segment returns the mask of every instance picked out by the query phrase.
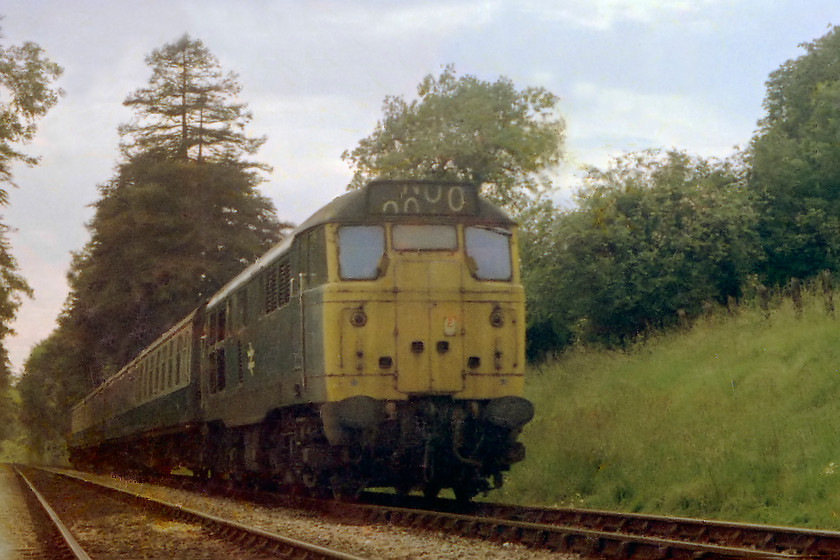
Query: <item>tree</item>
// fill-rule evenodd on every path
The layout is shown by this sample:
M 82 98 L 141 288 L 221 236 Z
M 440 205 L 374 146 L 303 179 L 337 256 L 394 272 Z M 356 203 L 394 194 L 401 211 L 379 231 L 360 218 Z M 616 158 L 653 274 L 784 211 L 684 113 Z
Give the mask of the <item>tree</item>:
M 62 74 L 62 67 L 46 58 L 42 49 L 36 43 L 26 42 L 21 46 L 0 47 L 0 183 L 13 184 L 11 167 L 14 162 L 18 161 L 28 165 L 35 165 L 39 159 L 20 152 L 13 145 L 32 141 L 37 130 L 36 122 L 57 102 L 62 93 L 60 89 L 51 87 L 52 82 Z M 7 204 L 8 197 L 5 189 L 0 189 L 0 204 Z
M 771 283 L 784 284 L 790 277 L 809 278 L 825 269 L 836 270 L 840 267 L 840 183 L 840 46 L 840 27 L 832 27 L 828 33 L 812 42 L 803 44 L 806 53 L 797 59 L 788 61 L 769 76 L 764 104 L 766 112 L 750 145 L 751 172 L 749 184 L 756 193 L 761 205 L 759 228 L 766 256 L 763 272 Z
M 79 401 L 91 386 L 84 376 L 72 375 L 68 372 L 77 372 L 85 367 L 82 358 L 85 346 L 77 339 L 67 336 L 68 331 L 60 328 L 34 347 L 24 365 L 25 374 L 16 385 L 21 401 L 20 423 L 25 427 L 28 443 L 27 447 L 36 462 L 51 462 L 62 457 L 51 457 L 54 450 L 59 449 L 69 428 L 69 409 Z
M 621 343 L 649 329 L 676 323 L 679 309 L 689 316 L 699 314 L 705 301 L 725 302 L 729 296 L 738 297 L 741 285 L 753 266 L 757 248 L 753 232 L 755 214 L 742 180 L 746 170 L 738 162 L 707 160 L 676 151 L 664 153 L 650 151 L 622 156 L 608 170 L 591 169 L 577 209 L 558 216 L 545 229 L 540 255 L 524 255 L 523 266 L 531 316 L 528 324 L 537 330 L 550 328 L 556 345 L 570 342 L 573 336 L 610 343 Z
M 152 156 L 146 158 L 138 157 L 122 166 L 118 176 L 100 189 L 102 196 L 95 206 L 96 212 L 88 226 L 92 240 L 75 258 L 69 278 L 73 300 L 71 318 L 78 326 L 99 334 L 90 337 L 90 346 L 103 370 L 102 375 L 125 363 L 165 329 L 186 314 L 279 240 L 284 226 L 277 222 L 272 203 L 256 191 L 248 175 L 235 165 L 158 160 Z
M 0 46 L 0 182 L 14 186 L 12 168 L 16 161 L 32 166 L 38 162 L 38 158 L 24 154 L 16 145 L 31 142 L 37 130 L 37 122 L 58 100 L 62 92 L 51 84 L 62 72 L 61 67 L 47 58 L 41 48 L 36 43 L 26 42 L 21 46 Z M 12 331 L 10 324 L 14 318 L 24 296 L 31 296 L 32 292 L 27 282 L 18 272 L 17 263 L 12 255 L 8 237 L 8 228 L 0 223 L 0 395 L 4 395 L 9 386 L 10 366 L 6 349 L 2 342 Z M 8 204 L 8 191 L 0 187 L 0 207 Z
M 226 160 L 239 161 L 244 154 L 255 154 L 266 138 L 249 138 L 245 133 L 245 127 L 252 117 L 245 104 L 234 101 L 241 90 L 235 73 L 223 73 L 217 60 L 201 42 L 185 35 L 178 40 L 152 52 L 145 61 L 153 69 L 148 87 L 138 89 L 127 97 L 123 104 L 137 111 L 136 119 L 120 127 L 124 151 L 128 156 L 161 151 L 184 161 Z
M 26 376 L 63 376 L 56 394 L 63 396 L 56 408 L 62 412 L 83 393 L 100 383 L 281 238 L 288 225 L 278 222 L 273 203 L 257 191 L 265 165 L 244 160 L 262 143 L 262 139 L 250 140 L 243 129 L 250 116 L 243 104 L 230 101 L 239 90 L 231 73 L 224 76 L 215 59 L 200 42 L 187 37 L 155 51 L 146 60 L 153 67 L 149 86 L 130 94 L 125 103 L 138 111 L 133 123 L 120 127 L 124 158 L 112 179 L 99 187 L 101 194 L 88 227 L 92 238 L 75 256 L 68 277 L 71 290 L 56 331 L 27 363 Z M 61 363 L 61 370 L 53 369 L 50 363 Z M 31 402 L 44 402 L 30 394 Z
M 428 74 L 418 86 L 419 99 L 407 102 L 400 96 L 387 96 L 383 105 L 384 116 L 370 136 L 361 140 L 355 149 L 344 152 L 342 156 L 354 169 L 354 177 L 348 188 L 356 188 L 373 178 L 407 178 L 448 179 L 472 182 L 484 185 L 485 195 L 499 204 L 519 212 L 530 204 L 529 198 L 549 182 L 540 173 L 559 164 L 565 125 L 555 110 L 559 98 L 544 89 L 531 87 L 518 91 L 509 79 L 502 77 L 492 83 L 468 75 L 457 77 L 451 64 L 437 78 Z

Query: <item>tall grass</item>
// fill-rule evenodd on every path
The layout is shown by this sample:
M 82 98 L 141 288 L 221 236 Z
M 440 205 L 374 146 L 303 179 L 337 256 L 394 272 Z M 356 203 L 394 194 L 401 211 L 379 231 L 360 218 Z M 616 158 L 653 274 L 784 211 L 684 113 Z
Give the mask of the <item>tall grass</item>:
M 531 504 L 564 505 L 840 529 L 840 321 L 827 314 L 819 297 L 806 297 L 801 317 L 787 300 L 767 316 L 761 311 L 745 309 L 733 317 L 725 313 L 699 321 L 687 331 L 664 334 L 623 352 L 576 348 L 549 365 L 530 368 L 525 395 L 535 403 L 536 417 L 522 435 L 529 457 L 513 468 L 499 497 Z

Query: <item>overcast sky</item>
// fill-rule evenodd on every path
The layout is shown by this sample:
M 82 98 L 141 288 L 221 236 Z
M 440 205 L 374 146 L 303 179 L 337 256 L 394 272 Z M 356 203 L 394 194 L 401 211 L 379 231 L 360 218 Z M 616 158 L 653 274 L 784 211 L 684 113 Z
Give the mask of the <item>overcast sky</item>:
M 275 168 L 261 190 L 275 202 L 281 219 L 298 223 L 323 204 L 343 192 L 351 172 L 339 156 L 374 129 L 385 95 L 414 96 L 421 78 L 452 62 L 457 72 L 495 81 L 500 75 L 510 78 L 518 87 L 541 86 L 561 97 L 559 109 L 567 122 L 566 161 L 557 182 L 567 193 L 575 188 L 575 172 L 583 165 L 605 166 L 610 158 L 626 151 L 676 147 L 697 155 L 725 157 L 747 144 L 761 117 L 766 78 L 781 64 L 804 53 L 798 45 L 826 34 L 829 25 L 840 23 L 840 5 L 834 0 L 807 1 L 727 0 L 487 0 L 408 2 L 381 0 L 270 1 L 182 0 L 4 0 L 0 6 L 3 46 L 35 41 L 66 71 L 58 83 L 67 94 L 40 124 L 37 139 L 26 150 L 42 158 L 40 166 L 14 168 L 19 189 L 13 190 L 1 220 L 17 230 L 10 236 L 21 271 L 36 291 L 34 299 L 23 304 L 15 328 L 19 334 L 7 342 L 14 369 L 19 370 L 32 347 L 51 332 L 68 292 L 65 278 L 72 252 L 81 249 L 89 237 L 84 225 L 90 219 L 98 185 L 112 178 L 118 155 L 118 126 L 132 117 L 121 101 L 131 92 L 146 85 L 151 74 L 144 56 L 187 33 L 203 41 L 225 69 L 239 74 L 243 99 L 254 113 L 249 133 L 269 136 L 257 159 Z

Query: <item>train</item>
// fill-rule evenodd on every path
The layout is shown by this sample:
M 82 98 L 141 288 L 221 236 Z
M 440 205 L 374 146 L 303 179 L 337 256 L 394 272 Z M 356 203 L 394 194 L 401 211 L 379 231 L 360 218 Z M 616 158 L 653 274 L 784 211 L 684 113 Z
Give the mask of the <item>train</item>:
M 70 460 L 76 468 L 121 469 L 154 473 L 187 472 L 195 476 L 350 497 L 367 488 L 390 488 L 399 493 L 420 492 L 432 498 L 447 488 L 462 500 L 501 486 L 506 471 L 526 454 L 518 436 L 534 414 L 533 404 L 522 396 L 525 377 L 525 304 L 519 269 L 516 223 L 482 196 L 478 185 L 454 182 L 374 180 L 329 202 L 80 401 L 72 409 L 67 440 Z

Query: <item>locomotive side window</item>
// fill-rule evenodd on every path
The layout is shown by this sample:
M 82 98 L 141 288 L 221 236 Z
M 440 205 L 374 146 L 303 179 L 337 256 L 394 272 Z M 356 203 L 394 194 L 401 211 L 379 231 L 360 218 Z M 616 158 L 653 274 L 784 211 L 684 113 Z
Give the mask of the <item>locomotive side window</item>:
M 512 279 L 512 271 L 510 241 L 511 233 L 507 230 L 492 228 L 466 227 L 465 232 L 466 253 L 471 260 L 472 273 L 478 280 L 489 280 L 506 281 Z
M 422 250 L 457 250 L 457 234 L 454 226 L 444 225 L 395 225 L 392 229 L 392 244 L 394 249 L 399 251 Z
M 384 231 L 383 226 L 345 226 L 338 229 L 339 269 L 340 277 L 345 280 L 369 280 L 377 278 L 379 274 L 379 264 L 385 250 Z

